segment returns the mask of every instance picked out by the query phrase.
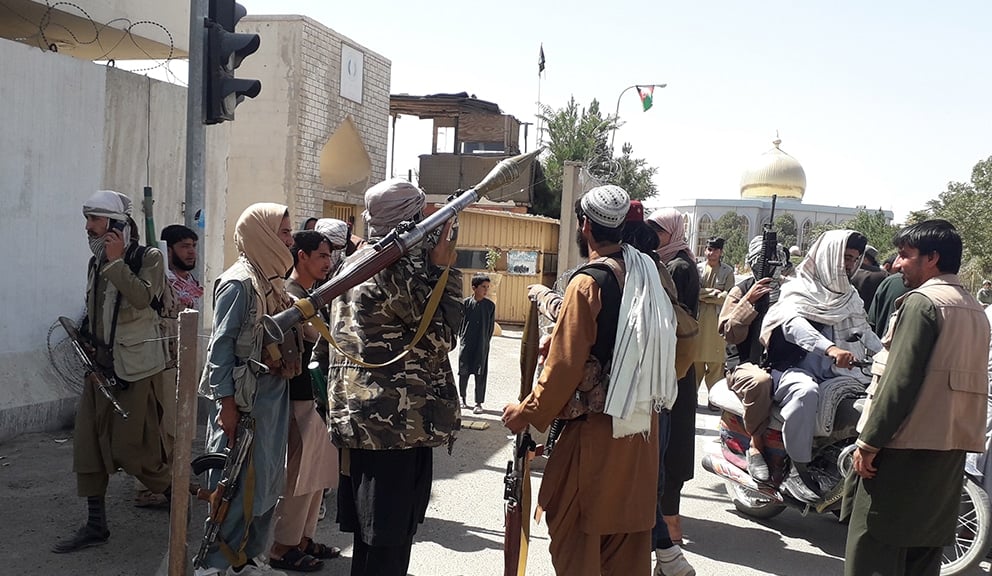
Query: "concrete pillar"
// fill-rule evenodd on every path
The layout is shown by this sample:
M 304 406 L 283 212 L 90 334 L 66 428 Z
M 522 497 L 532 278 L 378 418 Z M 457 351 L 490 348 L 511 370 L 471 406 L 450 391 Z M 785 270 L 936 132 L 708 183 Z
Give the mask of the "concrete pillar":
M 561 200 L 561 213 L 559 221 L 559 236 L 557 276 L 560 277 L 563 273 L 579 264 L 581 260 L 574 239 L 576 225 L 573 210 L 575 200 L 580 197 L 583 192 L 580 180 L 580 174 L 583 164 L 579 162 L 565 161 L 563 169 L 563 186 Z

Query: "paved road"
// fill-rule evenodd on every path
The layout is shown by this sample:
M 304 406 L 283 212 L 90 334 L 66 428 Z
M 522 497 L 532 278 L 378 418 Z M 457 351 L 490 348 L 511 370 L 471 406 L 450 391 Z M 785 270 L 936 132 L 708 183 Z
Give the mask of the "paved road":
M 108 545 L 66 556 L 48 553 L 50 542 L 84 519 L 85 504 L 75 497 L 71 461 L 71 431 L 28 435 L 0 446 L 0 550 L 3 560 L 2 574 L 87 575 L 153 575 L 162 565 L 168 529 L 166 512 L 135 509 L 129 504 L 134 492 L 131 480 L 120 474 L 112 479 L 108 496 L 108 515 L 113 537 Z M 502 573 L 503 476 L 511 444 L 499 421 L 502 406 L 516 397 L 519 378 L 518 362 L 519 334 L 509 333 L 493 340 L 485 415 L 465 414 L 465 420 L 480 420 L 491 424 L 487 430 L 463 430 L 451 456 L 442 450 L 435 451 L 435 483 L 427 520 L 420 530 L 412 554 L 411 574 L 418 576 L 493 576 Z M 722 482 L 697 466 L 696 477 L 686 485 L 683 498 L 684 529 L 688 542 L 684 550 L 700 576 L 818 576 L 842 574 L 845 530 L 831 515 L 803 517 L 792 509 L 769 521 L 758 522 L 740 516 L 727 498 Z M 528 575 L 534 576 L 553 575 L 544 524 L 533 528 Z M 713 442 L 718 417 L 704 410 L 697 415 L 697 459 Z M 349 557 L 351 537 L 336 530 L 332 509 L 318 528 L 318 540 L 343 547 Z M 342 576 L 349 573 L 348 558 L 332 561 L 319 574 Z M 204 509 L 197 505 L 189 541 L 198 542 Z M 532 487 L 537 494 L 543 462 L 537 459 Z M 974 574 L 988 573 L 986 565 Z

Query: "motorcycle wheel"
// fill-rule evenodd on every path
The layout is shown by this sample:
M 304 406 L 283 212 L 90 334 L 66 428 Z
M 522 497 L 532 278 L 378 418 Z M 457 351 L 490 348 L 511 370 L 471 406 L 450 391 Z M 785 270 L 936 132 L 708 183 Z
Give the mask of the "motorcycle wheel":
M 726 481 L 725 483 L 728 494 L 733 502 L 736 509 L 743 514 L 752 518 L 759 519 L 768 519 L 778 515 L 785 510 L 786 506 L 731 481 Z
M 940 576 L 952 576 L 968 572 L 985 558 L 990 546 L 990 521 L 992 517 L 988 495 L 977 483 L 966 477 L 964 481 L 954 545 L 944 547 Z

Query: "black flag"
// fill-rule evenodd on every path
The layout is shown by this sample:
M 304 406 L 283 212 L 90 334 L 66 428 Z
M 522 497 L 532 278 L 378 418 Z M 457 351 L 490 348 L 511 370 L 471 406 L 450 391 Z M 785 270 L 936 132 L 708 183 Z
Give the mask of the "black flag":
M 543 42 L 540 48 L 538 64 L 539 68 L 539 75 L 544 72 L 545 66 L 545 57 L 543 49 Z

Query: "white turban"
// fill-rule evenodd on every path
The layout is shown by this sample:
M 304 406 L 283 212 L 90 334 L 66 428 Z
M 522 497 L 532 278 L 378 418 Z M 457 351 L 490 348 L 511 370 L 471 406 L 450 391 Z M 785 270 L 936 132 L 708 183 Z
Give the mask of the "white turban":
M 132 202 L 127 196 L 111 190 L 99 190 L 83 203 L 83 214 L 86 216 L 99 216 L 106 217 L 117 220 L 122 220 L 126 221 L 132 214 Z

